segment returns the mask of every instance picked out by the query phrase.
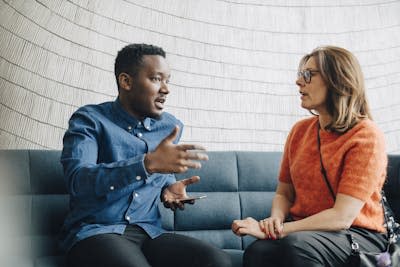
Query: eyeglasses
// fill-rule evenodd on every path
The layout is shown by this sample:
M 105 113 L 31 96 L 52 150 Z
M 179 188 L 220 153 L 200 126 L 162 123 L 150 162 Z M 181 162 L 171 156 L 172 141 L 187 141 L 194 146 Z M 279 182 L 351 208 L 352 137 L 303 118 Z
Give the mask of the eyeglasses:
M 310 83 L 311 81 L 311 77 L 313 76 L 313 72 L 314 73 L 320 72 L 318 70 L 314 70 L 306 69 L 307 70 L 299 71 L 297 73 L 297 78 L 303 77 L 303 78 L 306 83 Z

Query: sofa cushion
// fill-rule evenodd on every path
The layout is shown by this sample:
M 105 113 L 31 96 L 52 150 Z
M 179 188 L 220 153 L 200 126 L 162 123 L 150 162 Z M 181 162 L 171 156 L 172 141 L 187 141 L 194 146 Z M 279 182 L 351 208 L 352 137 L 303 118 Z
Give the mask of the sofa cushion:
M 282 153 L 280 152 L 271 152 L 267 153 L 263 152 L 237 152 L 238 176 L 239 191 L 275 191 L 277 184 L 278 170 L 279 170 Z
M 203 168 L 199 169 L 191 169 L 183 174 L 177 174 L 176 176 L 178 180 L 196 175 L 200 176 L 200 182 L 193 184 L 188 187 L 188 190 L 192 192 L 238 192 L 238 178 L 237 161 L 236 154 L 231 152 L 213 152 L 208 154 L 210 160 L 201 163 Z

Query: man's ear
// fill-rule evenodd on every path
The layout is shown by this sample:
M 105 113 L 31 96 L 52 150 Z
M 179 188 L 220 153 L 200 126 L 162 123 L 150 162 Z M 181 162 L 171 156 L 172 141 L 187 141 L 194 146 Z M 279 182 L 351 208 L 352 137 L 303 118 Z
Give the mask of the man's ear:
M 132 81 L 133 83 L 132 78 L 129 74 L 123 72 L 119 74 L 118 77 L 119 86 L 121 89 L 129 91 L 131 89 Z

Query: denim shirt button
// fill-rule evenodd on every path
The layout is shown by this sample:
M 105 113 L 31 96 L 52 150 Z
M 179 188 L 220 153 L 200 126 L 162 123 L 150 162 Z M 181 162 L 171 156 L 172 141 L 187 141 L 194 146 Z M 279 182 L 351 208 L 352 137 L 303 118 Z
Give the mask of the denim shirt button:
M 130 219 L 130 217 L 129 216 L 124 217 L 127 218 L 125 219 L 129 221 Z
M 139 175 L 137 176 L 136 177 L 135 179 L 138 181 L 141 180 L 142 177 Z
M 114 186 L 110 186 L 110 189 L 111 191 L 115 189 Z
M 138 197 L 139 195 L 139 194 L 135 192 L 133 195 L 135 196 L 133 197 Z
M 132 126 L 128 126 L 127 128 L 129 132 L 130 131 L 132 130 Z
M 143 135 L 142 133 L 137 133 L 137 135 L 140 139 Z

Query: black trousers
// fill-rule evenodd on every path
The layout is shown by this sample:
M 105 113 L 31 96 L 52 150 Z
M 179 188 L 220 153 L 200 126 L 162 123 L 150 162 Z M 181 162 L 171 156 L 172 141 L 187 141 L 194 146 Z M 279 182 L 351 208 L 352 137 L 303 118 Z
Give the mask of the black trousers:
M 284 238 L 277 240 L 258 240 L 252 243 L 245 251 L 243 261 L 244 267 L 271 267 L 275 266 L 290 267 L 306 267 L 328 266 L 341 267 L 347 265 L 351 252 L 351 248 L 348 236 L 346 235 L 347 231 L 330 232 L 320 231 L 305 231 L 290 234 Z M 350 228 L 351 232 L 360 246 L 360 251 L 373 251 L 380 252 L 385 250 L 387 244 L 386 235 L 360 228 Z
M 231 258 L 226 252 L 207 243 L 200 240 L 178 234 L 166 233 L 152 240 L 143 229 L 134 225 L 129 225 L 126 229 L 123 235 L 113 234 L 101 234 L 90 237 L 81 241 L 74 245 L 67 255 L 67 263 L 69 267 L 151 267 L 185 267 L 191 266 L 198 267 L 231 267 Z

